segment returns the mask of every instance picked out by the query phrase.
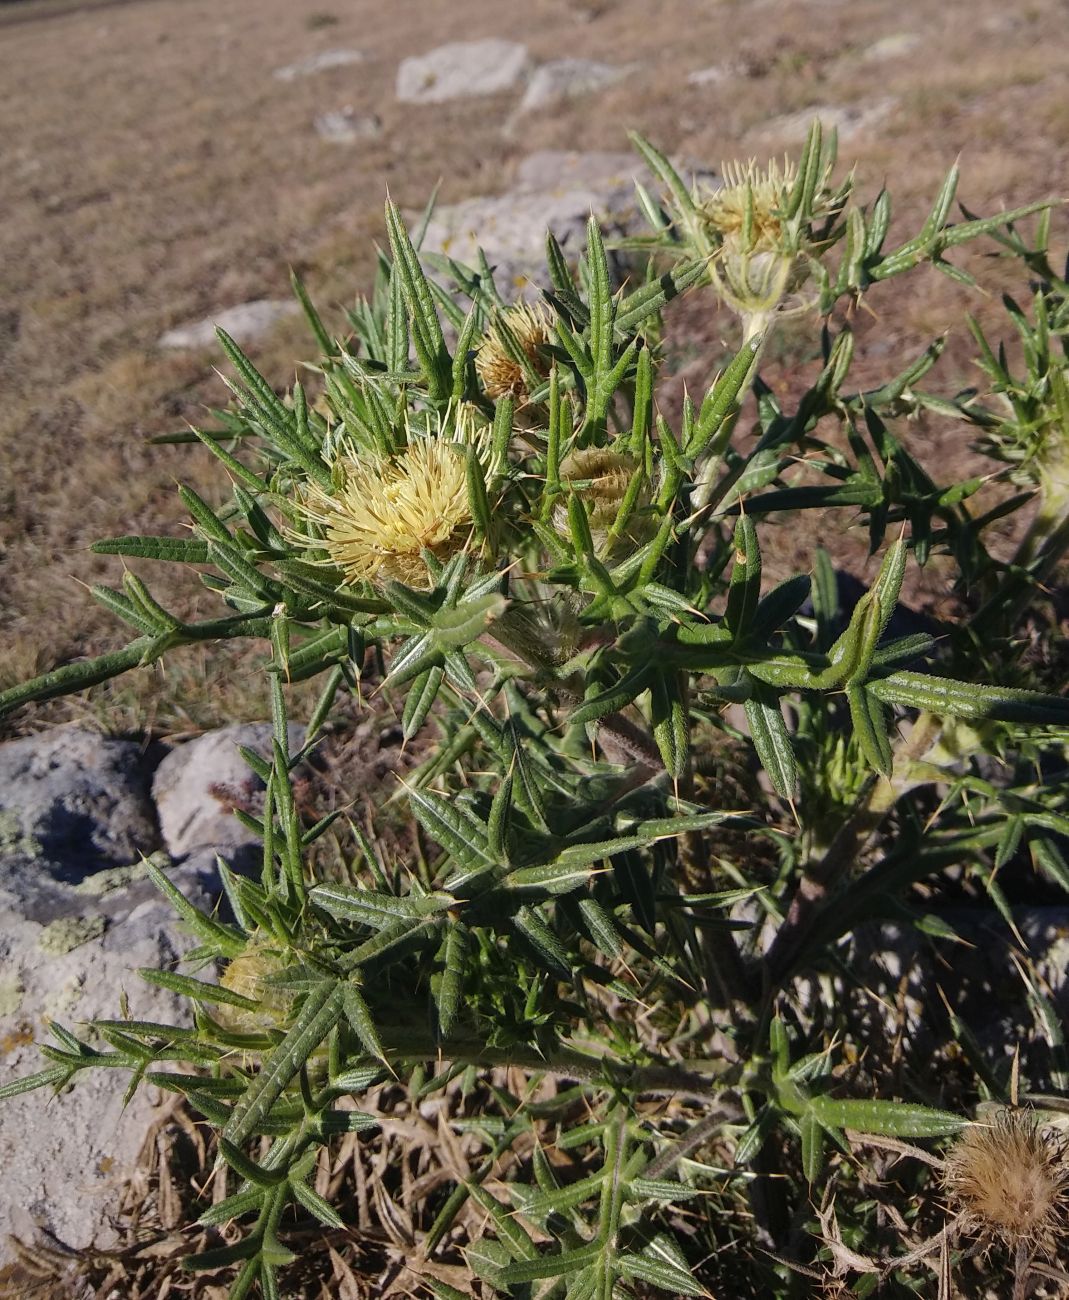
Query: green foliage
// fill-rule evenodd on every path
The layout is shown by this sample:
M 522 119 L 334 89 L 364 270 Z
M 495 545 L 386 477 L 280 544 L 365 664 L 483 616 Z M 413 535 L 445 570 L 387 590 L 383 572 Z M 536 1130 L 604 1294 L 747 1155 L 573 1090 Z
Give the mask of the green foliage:
M 665 195 L 639 194 L 653 227 L 644 279 L 616 292 L 597 223 L 576 266 L 549 237 L 548 338 L 526 349 L 487 267 L 426 258 L 392 204 L 375 289 L 336 339 L 296 284 L 320 353 L 320 392 L 278 395 L 224 333 L 234 404 L 201 438 L 232 477 L 233 499 L 218 512 L 186 488 L 191 537 L 107 539 L 96 551 L 194 566 L 229 613 L 195 625 L 169 614 L 137 578 L 95 594 L 138 634 L 124 651 L 59 668 L 0 697 L 0 711 L 82 689 L 201 641 L 259 640 L 276 738 L 272 762 L 249 758 L 266 781 L 259 880 L 223 874 L 230 921 L 197 913 L 156 866 L 149 871 L 198 938 L 189 973 L 143 972 L 192 1003 L 192 1027 L 101 1021 L 84 1040 L 55 1025 L 44 1071 L 0 1090 L 61 1089 L 83 1069 L 107 1065 L 186 1096 L 214 1128 L 232 1192 L 202 1223 L 243 1222 L 238 1242 L 191 1258 L 190 1269 L 234 1268 L 231 1296 L 278 1295 L 293 1213 L 337 1228 L 337 1212 L 308 1181 L 320 1147 L 383 1122 L 339 1104 L 392 1074 L 423 1096 L 468 1069 L 493 1082 L 502 1106 L 478 1117 L 489 1139 L 484 1173 L 453 1188 L 419 1250 L 431 1260 L 470 1197 L 491 1229 L 465 1256 L 484 1293 L 521 1296 L 703 1295 L 724 1276 L 723 1243 L 770 1241 L 808 1269 L 819 1258 L 795 1230 L 817 1180 L 852 1178 L 842 1156 L 856 1131 L 890 1140 L 942 1138 L 962 1127 L 967 1097 L 863 1068 L 845 1005 L 814 1010 L 805 990 L 841 975 L 855 930 L 886 918 L 934 928 L 916 906 L 948 877 L 975 879 L 1009 918 L 996 873 L 1024 853 L 1043 878 L 1067 889 L 1065 759 L 1069 704 L 1040 657 L 1024 663 L 1019 641 L 1051 637 L 1050 580 L 1069 543 L 1066 437 L 1066 285 L 1048 265 L 1049 213 L 1026 244 L 1017 227 L 1031 209 L 953 224 L 954 171 L 918 234 L 889 249 L 890 197 L 857 205 L 851 180 L 833 185 L 834 152 L 815 127 L 793 172 L 746 175 L 720 193 L 689 187 L 654 147 L 637 140 Z M 968 282 L 946 255 L 984 235 L 1041 280 L 1028 312 L 1008 301 L 1024 374 L 974 328 L 988 390 L 947 396 L 918 387 L 939 360 L 938 341 L 873 390 L 850 389 L 854 336 L 838 305 L 925 262 Z M 303 823 L 292 778 L 343 691 L 357 693 L 368 647 L 386 667 L 379 684 L 423 758 L 403 788 L 425 855 L 394 863 L 361 835 L 337 877 L 315 879 L 307 859 L 332 822 Z M 738 347 L 674 428 L 660 409 L 662 309 L 681 293 L 705 293 L 739 315 Z M 881 567 L 853 609 L 841 610 L 830 557 L 817 550 L 811 571 L 768 581 L 761 553 L 775 523 L 814 509 L 862 526 Z M 902 421 L 919 411 L 972 425 L 1004 467 L 969 482 L 944 482 L 906 447 Z M 893 629 L 904 583 L 935 556 L 952 568 L 965 617 L 936 636 Z M 789 405 L 760 377 L 761 355 L 784 318 L 819 319 L 821 367 Z M 990 491 L 1011 482 L 1042 494 L 1042 508 L 1008 563 L 986 548 L 986 530 L 1029 499 Z M 563 1182 L 538 1154 L 489 1191 L 485 1177 L 521 1138 L 547 1134 L 576 1160 Z M 305 752 L 288 752 L 286 684 L 322 680 Z M 514 392 L 492 396 L 475 363 L 495 346 L 519 376 Z M 788 1294 L 784 1264 L 748 1249 L 754 1294 Z M 501 1068 L 559 1081 L 547 1101 L 505 1097 Z M 952 1027 L 988 1092 L 997 1073 L 952 1007 Z M 704 775 L 707 756 L 741 755 L 742 778 L 721 788 Z M 1031 985 L 1032 1005 L 1050 1035 L 1049 1006 Z M 434 1294 L 461 1294 L 429 1273 Z

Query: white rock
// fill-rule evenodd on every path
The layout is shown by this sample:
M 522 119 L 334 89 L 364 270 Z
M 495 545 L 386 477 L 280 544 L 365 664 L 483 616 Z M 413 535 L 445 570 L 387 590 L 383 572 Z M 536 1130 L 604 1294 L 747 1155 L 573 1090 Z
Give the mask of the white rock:
M 521 113 L 547 108 L 569 99 L 597 91 L 617 82 L 626 76 L 631 69 L 580 58 L 567 58 L 549 62 L 539 67 L 532 73 L 519 107 Z
M 138 968 L 170 969 L 196 941 L 150 880 L 140 855 L 156 850 L 160 834 L 149 792 L 148 765 L 139 745 L 67 727 L 0 746 L 0 1084 L 30 1075 L 49 1065 L 38 1053 L 52 1019 L 96 1046 L 105 1046 L 85 1025 L 89 1020 L 130 1018 L 182 1025 L 188 1020 L 187 1004 L 138 977 Z M 15 1096 L 0 1104 L 0 1266 L 14 1257 L 9 1231 L 30 1245 L 60 1242 L 77 1249 L 114 1244 L 109 1226 L 120 1186 L 132 1172 L 156 1114 L 158 1096 L 143 1087 L 125 1104 L 126 1073 L 110 1069 L 84 1072 L 59 1099 L 38 1091 Z M 171 835 L 177 845 L 214 838 L 225 847 L 236 840 L 222 802 L 230 793 L 211 783 L 248 775 L 233 745 L 241 739 L 263 749 L 270 727 L 229 728 L 230 735 L 186 745 L 186 767 L 172 754 L 167 760 L 178 787 L 190 795 L 200 778 L 201 808 Z M 155 859 L 187 897 L 209 913 L 219 888 L 211 847 L 173 868 L 161 853 Z M 290 747 L 300 745 L 304 731 L 293 728 Z
M 866 62 L 880 62 L 907 55 L 919 48 L 922 43 L 921 34 L 913 32 L 900 32 L 883 37 L 862 50 L 859 57 Z
M 331 143 L 350 144 L 362 140 L 378 138 L 382 133 L 382 123 L 376 114 L 357 114 L 352 105 L 342 109 L 322 114 L 314 118 L 314 129 L 321 138 Z
M 232 813 L 236 807 L 256 814 L 261 810 L 264 785 L 242 758 L 237 747 L 243 746 L 267 758 L 271 751 L 272 728 L 268 723 L 234 724 L 207 733 L 195 740 L 176 746 L 159 764 L 152 784 L 164 846 L 172 857 L 179 860 L 203 850 L 220 853 L 238 867 L 244 866 L 251 851 L 259 847 L 255 837 Z M 303 744 L 304 728 L 291 723 L 289 737 L 290 751 L 295 752 Z
M 548 286 L 544 257 L 546 230 L 551 230 L 567 256 L 574 261 L 585 245 L 587 220 L 593 212 L 608 235 L 635 233 L 645 228 L 635 197 L 634 182 L 638 179 L 655 191 L 657 186 L 637 155 L 629 153 L 555 151 L 549 150 L 532 153 L 519 164 L 512 187 L 501 196 L 476 198 L 435 210 L 422 246 L 425 252 L 446 254 L 470 266 L 477 265 L 479 245 L 484 250 L 500 291 L 509 297 L 532 293 L 535 286 Z
M 272 75 L 280 81 L 289 82 L 302 77 L 311 76 L 333 68 L 352 65 L 363 61 L 366 56 L 363 51 L 351 49 L 333 49 L 316 53 L 296 62 L 275 69 Z
M 290 300 L 256 300 L 226 309 L 210 317 L 176 327 L 164 333 L 157 342 L 159 347 L 171 349 L 198 349 L 218 346 L 215 331 L 217 326 L 223 329 L 241 345 L 255 341 L 267 333 L 278 320 L 299 311 L 298 303 Z
M 497 94 L 511 90 L 528 75 L 530 62 L 526 46 L 499 38 L 445 44 L 424 55 L 406 58 L 397 69 L 396 97 L 404 103 L 437 103 L 456 99 Z
M 5 882 L 0 910 L 0 1041 L 3 1059 L 2 1084 L 48 1067 L 37 1047 L 48 1039 L 52 1019 L 96 1046 L 106 1046 L 83 1025 L 91 1019 L 133 1018 L 180 1025 L 188 1022 L 187 1008 L 173 994 L 144 982 L 136 972 L 143 967 L 170 969 L 195 941 L 149 879 L 143 865 L 92 870 L 80 879 L 50 877 L 47 891 L 40 886 L 49 862 L 11 854 L 4 860 Z M 59 1099 L 45 1091 L 22 1094 L 0 1103 L 0 1223 L 30 1245 L 43 1233 L 74 1248 L 110 1244 L 107 1225 L 121 1183 L 132 1171 L 158 1104 L 152 1089 L 142 1089 L 124 1106 L 128 1077 L 120 1070 L 85 1071 Z M 62 761 L 52 768 L 44 782 L 57 792 L 53 806 L 69 808 L 85 798 L 86 776 Z M 167 868 L 173 882 L 196 905 L 209 911 L 219 880 L 195 868 Z M 101 822 L 116 815 L 107 792 L 97 792 L 91 801 Z M 13 1248 L 5 1232 L 0 1234 L 0 1265 L 12 1258 Z M 85 839 L 86 860 L 95 862 L 90 834 Z M 69 785 L 66 797 L 59 790 L 61 781 Z
M 72 1248 L 109 1244 L 105 1226 L 123 1179 L 131 1174 L 156 1110 L 158 1093 L 142 1087 L 124 1107 L 128 1076 L 120 1070 L 86 1070 L 59 1099 L 45 1090 L 23 1094 L 0 1103 L 0 1222 L 30 1244 L 41 1230 Z M 77 927 L 68 920 L 44 926 L 6 912 L 0 920 L 3 989 L 0 998 L 0 1038 L 6 1046 L 0 1083 L 31 1074 L 51 1064 L 39 1056 L 38 1044 L 49 1041 L 49 1017 L 84 1039 L 88 1033 L 79 1022 L 95 1018 L 120 1019 L 120 996 L 125 992 L 129 1017 L 171 1024 L 186 1023 L 185 1010 L 174 995 L 145 983 L 137 974 L 138 967 L 173 968 L 177 957 L 191 945 L 168 905 L 157 897 L 146 901 L 108 926 L 106 932 L 79 944 Z M 13 1251 L 5 1233 L 0 1234 L 0 1262 L 10 1261 Z M 92 934 L 92 904 L 82 903 L 91 916 L 87 932 Z

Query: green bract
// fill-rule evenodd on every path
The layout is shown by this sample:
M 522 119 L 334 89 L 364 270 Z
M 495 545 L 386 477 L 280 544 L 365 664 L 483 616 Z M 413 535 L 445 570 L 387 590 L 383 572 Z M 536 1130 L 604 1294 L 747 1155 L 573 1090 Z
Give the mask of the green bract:
M 847 994 L 854 931 L 889 918 L 928 934 L 955 934 L 929 898 L 949 871 L 1012 918 L 997 872 L 1029 856 L 1044 878 L 1067 889 L 1064 658 L 1020 654 L 1020 640 L 1051 641 L 1050 587 L 1069 540 L 1065 284 L 1048 263 L 1049 212 L 1027 243 L 1018 224 L 1041 206 L 952 223 L 953 172 L 917 235 L 889 248 L 890 197 L 859 205 L 816 126 L 794 169 L 737 172 L 730 196 L 689 187 L 659 151 L 636 141 L 665 193 L 639 195 L 654 228 L 630 281 L 618 289 L 596 221 L 577 266 L 547 238 L 548 287 L 537 312 L 509 315 L 489 268 L 425 258 L 392 204 L 375 290 L 336 339 L 296 284 L 320 350 L 314 391 L 278 395 L 225 333 L 234 403 L 220 428 L 196 432 L 233 480 L 233 500 L 218 512 L 186 489 L 190 538 L 109 538 L 95 551 L 195 566 L 221 604 L 217 619 L 190 625 L 164 610 L 136 577 L 95 594 L 137 633 L 126 650 L 58 669 L 0 696 L 0 712 L 88 687 L 201 641 L 258 640 L 276 740 L 272 763 L 250 757 L 266 782 L 260 879 L 222 873 L 230 921 L 197 913 L 155 865 L 148 870 L 198 936 L 191 974 L 144 973 L 192 1002 L 193 1028 L 108 1020 L 84 1041 L 56 1025 L 46 1070 L 0 1091 L 63 1086 L 85 1067 L 107 1064 L 183 1094 L 216 1131 L 232 1193 L 203 1222 L 242 1221 L 241 1240 L 188 1261 L 193 1270 L 234 1265 L 231 1297 L 284 1294 L 293 1213 L 339 1228 L 338 1212 L 310 1185 L 319 1148 L 389 1121 L 338 1105 L 394 1075 L 423 1098 L 467 1070 L 481 1080 L 486 1166 L 442 1196 L 409 1261 L 463 1261 L 478 1293 L 526 1296 L 700 1295 L 741 1284 L 727 1257 L 741 1250 L 755 1294 L 788 1294 L 786 1256 L 820 1273 L 816 1244 L 798 1245 L 811 1183 L 854 1176 L 839 1155 L 855 1130 L 892 1142 L 954 1133 L 969 1102 L 1009 1090 L 1005 1061 L 984 1058 L 945 985 L 951 1032 L 976 1071 L 957 1093 L 864 1062 Z M 991 392 L 925 392 L 940 342 L 864 392 L 849 384 L 855 339 L 839 305 L 924 262 L 969 283 L 946 255 L 977 237 L 990 237 L 1037 280 L 1030 313 L 1011 303 L 1023 374 L 975 330 Z M 315 879 L 305 859 L 334 819 L 306 825 L 292 783 L 342 693 L 357 691 L 367 648 L 381 653 L 381 689 L 424 757 L 403 788 L 374 792 L 378 804 L 407 799 L 424 851 L 421 861 L 389 862 L 362 835 L 337 879 Z M 664 307 L 686 292 L 737 312 L 737 349 L 675 424 L 662 408 Z M 767 578 L 761 550 L 775 523 L 813 510 L 864 527 L 876 574 L 852 608 L 842 609 L 830 556 L 815 548 L 809 571 Z M 969 482 L 943 481 L 907 449 L 902 424 L 918 411 L 974 429 L 1006 466 Z M 905 583 L 935 555 L 950 567 L 965 617 L 945 628 L 898 630 L 893 621 Z M 784 318 L 810 319 L 822 362 L 790 405 L 761 378 L 762 358 Z M 1029 498 L 977 494 L 1008 480 L 1040 493 L 1040 510 L 1008 562 L 986 548 L 986 529 Z M 322 687 L 301 754 L 287 748 L 287 685 L 317 679 Z M 461 1258 L 449 1234 L 470 1197 L 489 1229 Z M 440 1297 L 464 1295 L 428 1265 L 424 1286 Z M 842 1212 L 859 1240 L 866 1214 L 858 1194 Z M 506 1091 L 504 1066 L 530 1078 L 530 1097 Z M 1050 1037 L 1049 1006 L 1033 984 L 1029 1001 Z M 569 1154 L 566 1177 L 544 1156 L 544 1143 Z

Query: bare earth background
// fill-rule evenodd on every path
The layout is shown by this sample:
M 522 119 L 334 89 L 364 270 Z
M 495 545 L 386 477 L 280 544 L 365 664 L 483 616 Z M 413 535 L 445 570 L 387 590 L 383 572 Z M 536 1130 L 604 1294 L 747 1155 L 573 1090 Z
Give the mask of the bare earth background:
M 84 583 L 119 580 L 118 561 L 87 554 L 92 539 L 131 531 L 178 532 L 183 515 L 175 490 L 179 480 L 218 500 L 227 488 L 201 448 L 150 446 L 149 436 L 206 420 L 205 407 L 225 401 L 212 350 L 169 352 L 156 347 L 165 329 L 249 300 L 287 296 L 289 266 L 299 270 L 332 324 L 368 283 L 386 188 L 403 207 L 420 208 L 439 179 L 443 203 L 504 190 L 517 160 L 536 148 L 625 149 L 628 127 L 695 164 L 796 149 L 808 115 L 854 109 L 863 121 L 840 145 L 843 166 L 856 162 L 860 194 L 872 198 L 886 179 L 896 199 L 894 232 L 913 233 L 948 167 L 961 155 L 963 202 L 981 213 L 1066 193 L 1069 147 L 1069 43 L 1064 0 L 1004 4 L 994 0 L 640 0 L 455 0 L 142 0 L 93 4 L 56 0 L 0 3 L 0 627 L 0 685 L 122 642 L 122 631 L 88 596 Z M 537 62 L 569 55 L 635 66 L 626 80 L 503 129 L 519 94 L 428 105 L 399 104 L 394 91 L 398 62 L 448 41 L 486 37 L 524 41 Z M 970 381 L 961 312 L 965 306 L 1005 333 L 999 304 L 926 271 L 871 297 L 879 320 L 859 319 L 859 379 L 877 379 L 945 328 L 955 332 L 934 385 L 951 392 Z M 207 688 L 205 658 L 188 652 L 163 678 L 126 684 L 66 710 L 141 730 L 150 697 L 164 729 L 203 726 L 265 709 L 236 672 Z M 674 377 L 663 400 L 671 409 L 685 384 L 697 391 L 732 342 L 727 326 L 694 301 L 673 310 L 668 345 Z M 274 383 L 285 386 L 313 346 L 295 319 L 249 349 Z M 351 107 L 355 116 L 377 115 L 382 134 L 345 145 L 322 140 L 312 128 L 317 115 Z M 284 83 L 271 75 L 280 66 L 334 48 L 359 49 L 364 61 Z M 965 434 L 954 427 L 922 428 L 939 470 L 970 463 Z M 790 387 L 812 366 L 812 352 L 793 352 L 788 341 L 771 360 L 769 377 Z M 206 616 L 212 602 L 155 570 L 155 590 Z M 721 79 L 690 85 L 686 74 L 712 66 L 728 67 Z M 810 544 L 794 536 L 785 547 L 806 568 Z

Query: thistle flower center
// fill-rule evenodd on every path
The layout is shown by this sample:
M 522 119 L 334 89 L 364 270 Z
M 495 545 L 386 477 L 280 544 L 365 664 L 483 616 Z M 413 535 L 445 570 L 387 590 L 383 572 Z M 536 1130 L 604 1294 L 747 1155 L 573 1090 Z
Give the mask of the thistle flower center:
M 347 458 L 340 463 L 345 482 L 333 495 L 316 486 L 308 487 L 303 506 L 308 517 L 323 526 L 322 548 L 349 581 L 379 583 L 392 579 L 414 586 L 427 586 L 428 576 L 421 552 L 428 551 L 445 560 L 467 544 L 472 520 L 468 496 L 465 446 L 442 438 L 414 437 L 406 449 L 392 458 Z

